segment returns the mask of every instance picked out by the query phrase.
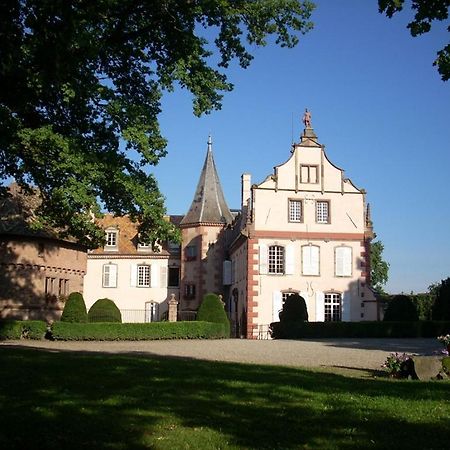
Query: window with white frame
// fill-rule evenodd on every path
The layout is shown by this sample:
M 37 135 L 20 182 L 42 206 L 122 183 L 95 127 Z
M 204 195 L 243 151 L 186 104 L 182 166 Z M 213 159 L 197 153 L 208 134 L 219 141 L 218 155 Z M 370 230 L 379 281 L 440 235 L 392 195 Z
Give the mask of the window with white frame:
M 105 287 L 109 288 L 113 288 L 117 287 L 117 265 L 115 264 L 105 264 L 103 265 L 102 276 L 102 286 Z
M 316 222 L 318 223 L 325 224 L 330 222 L 329 205 L 329 201 L 317 201 L 316 204 Z
M 317 165 L 301 165 L 300 168 L 300 182 L 303 183 L 318 183 L 319 179 L 318 174 L 319 169 Z
M 300 292 L 291 290 L 289 291 L 282 291 L 282 298 L 283 304 L 289 296 L 295 294 L 300 294 L 298 293 Z
M 341 293 L 325 293 L 324 298 L 324 322 L 334 322 L 342 320 L 341 313 Z
M 150 243 L 146 243 L 140 242 L 138 244 L 138 250 L 140 250 L 147 251 L 152 249 L 152 245 Z
M 289 211 L 288 218 L 289 222 L 301 222 L 302 220 L 302 202 L 301 200 L 297 200 L 289 199 L 288 203 Z
M 302 274 L 307 275 L 318 276 L 320 273 L 320 250 L 318 246 L 312 245 L 306 245 L 302 247 Z
M 335 248 L 335 277 L 348 277 L 352 276 L 352 248 L 347 246 L 340 246 Z
M 108 250 L 117 249 L 118 241 L 118 231 L 116 230 L 107 230 L 106 233 L 106 242 L 105 249 Z
M 138 265 L 137 268 L 137 286 L 140 287 L 150 287 L 150 282 L 151 266 L 149 265 Z
M 273 245 L 268 247 L 268 274 L 284 274 L 285 267 L 284 252 L 284 247 L 277 245 Z

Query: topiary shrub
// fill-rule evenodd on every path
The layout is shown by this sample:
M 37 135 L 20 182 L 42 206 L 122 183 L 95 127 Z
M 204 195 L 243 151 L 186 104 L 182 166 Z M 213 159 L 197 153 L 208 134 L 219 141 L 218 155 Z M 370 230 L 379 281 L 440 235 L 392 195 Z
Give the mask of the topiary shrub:
M 93 304 L 89 310 L 88 314 L 88 318 L 89 322 L 112 322 L 121 323 L 122 319 L 120 311 L 113 301 L 107 298 L 103 298 L 98 300 Z
M 413 302 L 408 296 L 404 295 L 396 295 L 388 304 L 387 310 L 384 315 L 384 321 L 418 321 L 419 318 L 416 306 Z
M 88 319 L 86 307 L 84 299 L 81 293 L 77 292 L 72 292 L 69 296 L 65 304 L 63 312 L 60 320 L 64 322 L 79 323 L 87 323 Z
M 301 322 L 308 321 L 308 315 L 306 303 L 303 297 L 301 297 L 297 292 L 287 296 L 283 303 L 282 311 L 279 314 L 279 318 L 281 323 L 286 322 Z
M 308 322 L 308 315 L 306 303 L 303 297 L 301 297 L 298 293 L 294 293 L 287 296 L 283 303 L 283 307 L 279 314 L 279 322 L 270 323 L 270 332 L 273 339 L 287 339 L 292 338 L 298 334 L 302 323 Z
M 223 305 L 218 295 L 211 293 L 205 295 L 201 304 L 198 310 L 197 317 L 197 321 L 202 321 L 215 323 L 219 323 L 223 324 L 225 336 L 230 337 L 230 323 L 226 313 Z
M 447 280 L 442 280 L 441 284 L 437 287 L 436 298 L 432 310 L 432 320 L 446 321 L 450 321 L 450 278 L 445 279 Z

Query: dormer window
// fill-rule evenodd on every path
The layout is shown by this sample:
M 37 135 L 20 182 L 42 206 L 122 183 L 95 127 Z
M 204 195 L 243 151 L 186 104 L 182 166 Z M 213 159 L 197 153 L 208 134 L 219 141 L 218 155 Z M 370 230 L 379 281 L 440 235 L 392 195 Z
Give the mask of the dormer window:
M 118 230 L 114 229 L 115 230 L 106 230 L 106 241 L 105 250 L 117 250 L 118 248 Z
M 148 251 L 152 249 L 152 245 L 149 243 L 145 243 L 139 242 L 138 245 L 138 250 L 141 250 Z

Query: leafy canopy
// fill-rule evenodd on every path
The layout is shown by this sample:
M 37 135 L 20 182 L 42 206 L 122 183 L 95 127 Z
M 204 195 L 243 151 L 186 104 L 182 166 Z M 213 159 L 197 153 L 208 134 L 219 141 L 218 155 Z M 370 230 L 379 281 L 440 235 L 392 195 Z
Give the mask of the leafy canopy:
M 233 59 L 246 68 L 252 59 L 246 45 L 265 45 L 267 37 L 273 35 L 277 44 L 288 47 L 296 46 L 299 33 L 305 33 L 313 27 L 309 19 L 314 6 L 309 0 L 95 0 L 4 0 L 0 5 L 0 183 L 13 177 L 22 187 L 33 186 L 39 188 L 43 203 L 37 212 L 40 223 L 63 229 L 62 235 L 72 235 L 88 246 L 95 247 L 103 241 L 104 234 L 92 220 L 92 214 L 100 215 L 100 204 L 116 215 L 129 214 L 131 219 L 140 222 L 140 238 L 145 242 L 174 238 L 176 233 L 171 224 L 164 220 L 164 201 L 153 175 L 147 175 L 148 169 L 166 155 L 166 141 L 161 135 L 158 121 L 161 95 L 178 84 L 192 93 L 194 114 L 199 115 L 220 108 L 222 95 L 233 88 L 224 71 Z M 213 42 L 208 42 L 204 37 L 213 35 Z M 218 56 L 218 65 L 213 64 L 213 56 Z
M 383 286 L 387 283 L 388 279 L 389 267 L 389 263 L 383 260 L 383 254 L 384 246 L 381 241 L 376 241 L 371 243 L 370 262 L 371 273 L 370 274 L 371 284 L 374 290 L 380 294 L 384 292 Z
M 448 19 L 450 4 L 450 0 L 412 0 L 411 7 L 415 12 L 414 20 L 409 23 L 407 27 L 413 37 L 429 32 L 431 30 L 432 22 L 436 20 L 441 21 Z M 437 57 L 433 64 L 437 67 L 443 81 L 447 81 L 450 77 L 450 44 L 447 44 L 444 48 L 437 52 Z M 405 2 L 404 0 L 378 0 L 379 12 L 384 13 L 390 18 L 396 13 L 402 10 Z M 450 31 L 450 25 L 446 30 Z

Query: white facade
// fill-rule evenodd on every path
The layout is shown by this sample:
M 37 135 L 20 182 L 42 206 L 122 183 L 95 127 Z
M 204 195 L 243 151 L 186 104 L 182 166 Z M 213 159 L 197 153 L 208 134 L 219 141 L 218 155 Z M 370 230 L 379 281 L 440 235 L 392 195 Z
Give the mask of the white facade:
M 312 130 L 307 128 L 300 143 L 294 145 L 289 160 L 275 168 L 274 173 L 260 184 L 251 186 L 249 175 L 243 176 L 243 206 L 247 219 L 241 235 L 231 247 L 231 258 L 233 268 L 246 267 L 246 280 L 237 272 L 234 276 L 235 281 L 231 288 L 239 305 L 235 310 L 244 309 L 247 315 L 247 337 L 255 337 L 264 326 L 279 320 L 278 314 L 282 307 L 283 297 L 296 291 L 305 299 L 310 321 L 326 321 L 339 320 L 346 321 L 377 320 L 376 300 L 369 286 L 368 271 L 370 241 L 373 235 L 369 219 L 366 215 L 365 192 L 355 187 L 350 180 L 344 177 L 344 172 L 330 162 Z

